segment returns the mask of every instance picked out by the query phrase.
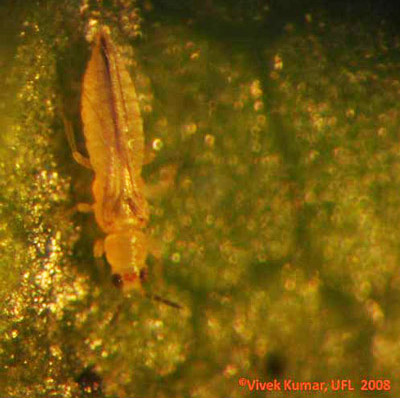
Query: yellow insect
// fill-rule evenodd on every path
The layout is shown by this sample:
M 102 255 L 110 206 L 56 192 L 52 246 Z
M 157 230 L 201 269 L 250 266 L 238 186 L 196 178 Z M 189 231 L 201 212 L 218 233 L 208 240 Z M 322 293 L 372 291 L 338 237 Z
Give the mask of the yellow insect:
M 141 283 L 147 274 L 145 262 L 148 250 L 148 245 L 145 231 L 149 218 L 149 206 L 143 194 L 143 181 L 141 175 L 144 153 L 144 139 L 142 118 L 134 85 L 119 54 L 110 37 L 107 28 L 102 27 L 96 35 L 92 52 L 83 80 L 81 104 L 81 113 L 87 150 L 90 158 L 86 158 L 77 151 L 71 126 L 66 124 L 67 135 L 73 151 L 73 155 L 77 162 L 93 169 L 95 176 L 92 188 L 95 203 L 89 206 L 94 212 L 97 223 L 106 235 L 105 239 L 96 243 L 94 251 L 97 257 L 105 254 L 112 269 L 114 283 L 124 289 L 141 288 Z M 81 205 L 81 210 L 87 209 L 88 205 Z

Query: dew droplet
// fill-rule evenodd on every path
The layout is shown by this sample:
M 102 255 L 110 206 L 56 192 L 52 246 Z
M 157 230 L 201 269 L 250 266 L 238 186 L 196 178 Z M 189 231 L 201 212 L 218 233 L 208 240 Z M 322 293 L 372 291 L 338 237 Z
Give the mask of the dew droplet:
M 213 147 L 215 142 L 215 137 L 213 135 L 209 134 L 207 134 L 204 139 L 206 145 L 210 147 Z
M 157 138 L 153 140 L 152 144 L 152 148 L 156 151 L 160 151 L 163 147 L 163 143 L 161 139 L 159 138 Z
M 172 254 L 171 257 L 172 262 L 177 263 L 179 263 L 181 258 L 180 253 L 176 252 Z

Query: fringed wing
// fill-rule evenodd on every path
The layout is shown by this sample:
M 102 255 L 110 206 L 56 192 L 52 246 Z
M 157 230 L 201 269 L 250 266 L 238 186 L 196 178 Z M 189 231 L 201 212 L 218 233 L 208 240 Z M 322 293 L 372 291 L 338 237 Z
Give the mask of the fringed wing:
M 108 230 L 116 223 L 146 223 L 148 218 L 147 204 L 142 194 L 142 181 L 140 176 L 143 161 L 144 143 L 142 120 L 136 93 L 132 80 L 106 30 L 102 29 L 97 36 L 94 48 L 84 77 L 82 91 L 82 117 L 87 148 L 89 153 L 90 160 L 96 174 L 96 179 L 94 191 L 96 203 L 98 209 L 96 215 L 102 227 Z

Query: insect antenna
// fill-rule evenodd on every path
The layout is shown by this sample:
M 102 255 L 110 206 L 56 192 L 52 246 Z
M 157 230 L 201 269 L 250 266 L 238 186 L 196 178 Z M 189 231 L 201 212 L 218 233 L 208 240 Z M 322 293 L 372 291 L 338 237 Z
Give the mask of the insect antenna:
M 179 304 L 164 298 L 158 295 L 149 293 L 145 293 L 146 297 L 152 300 L 160 302 L 171 307 L 175 308 L 179 310 L 183 309 L 183 307 Z

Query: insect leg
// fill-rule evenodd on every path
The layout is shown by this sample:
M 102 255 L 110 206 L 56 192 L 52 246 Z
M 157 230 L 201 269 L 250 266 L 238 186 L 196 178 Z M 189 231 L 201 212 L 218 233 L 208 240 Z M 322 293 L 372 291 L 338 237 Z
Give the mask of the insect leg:
M 95 258 L 99 258 L 102 257 L 105 251 L 104 246 L 104 241 L 103 239 L 99 239 L 95 241 L 93 249 L 94 256 Z
M 84 167 L 91 169 L 92 169 L 92 167 L 89 158 L 86 157 L 80 153 L 77 149 L 72 123 L 63 115 L 62 116 L 64 125 L 67 138 L 70 147 L 72 152 L 73 157 L 76 162 Z
M 183 307 L 179 304 L 177 303 L 164 298 L 158 295 L 149 293 L 146 293 L 146 297 L 152 300 L 160 302 L 171 307 L 175 308 L 179 310 L 183 309 Z
M 91 213 L 95 210 L 93 210 L 93 205 L 86 203 L 79 203 L 76 205 L 76 209 L 78 212 L 85 213 Z

